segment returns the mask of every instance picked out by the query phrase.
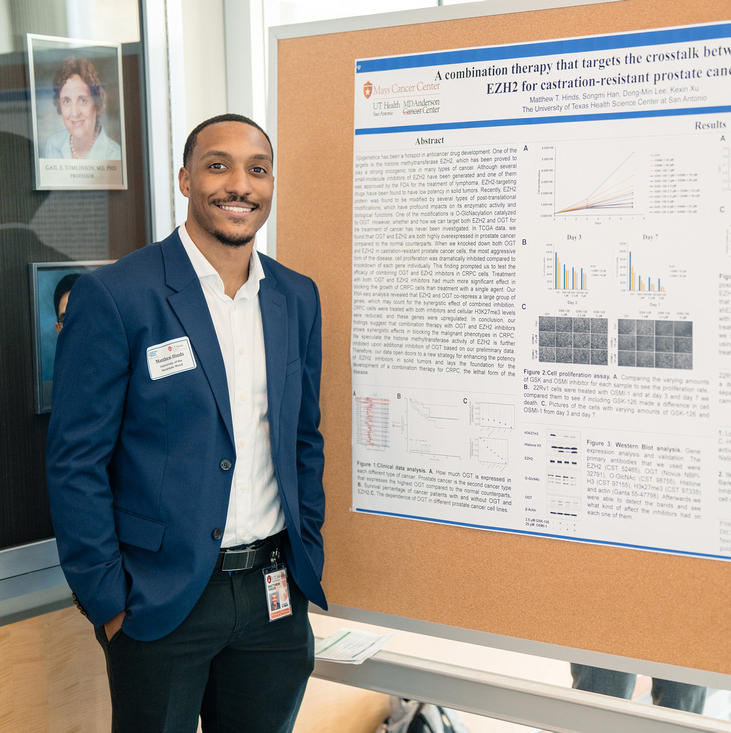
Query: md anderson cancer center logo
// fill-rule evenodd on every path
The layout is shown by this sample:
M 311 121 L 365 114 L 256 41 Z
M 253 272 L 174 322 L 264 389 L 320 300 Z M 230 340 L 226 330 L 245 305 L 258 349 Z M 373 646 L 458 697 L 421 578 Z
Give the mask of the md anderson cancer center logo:
M 392 116 L 399 110 L 404 114 L 437 113 L 440 107 L 439 92 L 441 81 L 420 82 L 405 84 L 395 82 L 389 86 L 375 85 L 371 81 L 366 81 L 363 86 L 363 94 L 366 99 L 374 98 L 373 104 L 373 116 Z

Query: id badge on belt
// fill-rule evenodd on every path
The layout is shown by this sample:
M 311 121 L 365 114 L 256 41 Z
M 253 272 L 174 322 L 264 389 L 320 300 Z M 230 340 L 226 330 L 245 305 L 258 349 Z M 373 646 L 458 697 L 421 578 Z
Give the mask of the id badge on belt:
M 278 561 L 278 550 L 277 553 L 272 559 L 273 563 L 262 570 L 264 576 L 267 606 L 270 622 L 292 615 L 291 601 L 288 587 L 286 566 L 282 563 Z

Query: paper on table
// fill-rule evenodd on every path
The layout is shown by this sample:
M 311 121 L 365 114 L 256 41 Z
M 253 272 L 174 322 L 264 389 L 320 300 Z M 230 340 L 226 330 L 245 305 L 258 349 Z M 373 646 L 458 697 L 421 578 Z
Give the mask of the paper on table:
M 316 659 L 353 664 L 360 664 L 381 649 L 396 634 L 377 634 L 349 629 L 342 629 L 328 637 L 317 642 L 315 650 Z

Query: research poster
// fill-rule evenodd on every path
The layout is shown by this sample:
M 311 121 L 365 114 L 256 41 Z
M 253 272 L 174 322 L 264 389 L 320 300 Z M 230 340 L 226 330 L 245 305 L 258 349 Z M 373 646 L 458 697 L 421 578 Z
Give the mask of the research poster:
M 359 512 L 721 559 L 731 559 L 731 23 L 361 60 L 355 66 L 352 335 L 353 509 Z

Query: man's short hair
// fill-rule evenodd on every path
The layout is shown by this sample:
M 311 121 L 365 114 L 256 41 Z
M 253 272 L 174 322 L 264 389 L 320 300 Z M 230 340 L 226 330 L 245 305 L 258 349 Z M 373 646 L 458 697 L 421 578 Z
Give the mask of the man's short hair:
M 81 275 L 81 273 L 72 273 L 64 276 L 57 284 L 54 293 L 54 306 L 57 322 L 60 318 L 59 309 L 60 302 L 64 294 L 70 292 L 72 287 L 76 281 Z
M 185 143 L 183 155 L 183 166 L 187 167 L 188 162 L 196 144 L 198 135 L 202 130 L 211 125 L 222 122 L 239 122 L 254 127 L 264 135 L 268 142 L 273 155 L 273 146 L 269 137 L 262 127 L 248 117 L 233 113 L 227 113 L 212 117 L 198 124 L 190 133 Z

